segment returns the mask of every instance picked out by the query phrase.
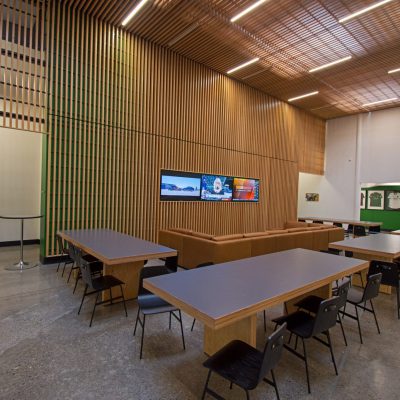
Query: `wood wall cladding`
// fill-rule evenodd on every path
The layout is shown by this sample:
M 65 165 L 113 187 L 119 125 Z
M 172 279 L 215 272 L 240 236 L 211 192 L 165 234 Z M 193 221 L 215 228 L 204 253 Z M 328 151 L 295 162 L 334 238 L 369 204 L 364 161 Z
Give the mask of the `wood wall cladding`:
M 77 228 L 109 228 L 150 240 L 156 240 L 159 228 L 184 227 L 214 234 L 257 231 L 280 226 L 297 215 L 298 156 L 303 150 L 299 149 L 298 131 L 294 128 L 298 123 L 304 136 L 315 127 L 319 128 L 324 122 L 260 92 L 172 52 L 94 18 L 69 6 L 53 1 L 49 7 L 49 82 L 47 192 L 45 246 L 43 251 L 46 256 L 58 253 L 54 236 L 57 230 Z M 253 177 L 260 179 L 260 202 L 256 204 L 243 204 L 200 202 L 159 202 L 160 169 L 166 169 Z
M 0 4 L 0 35 L 1 41 L 0 52 L 0 127 L 15 128 L 22 130 L 45 133 L 46 129 L 47 72 L 46 61 L 46 37 L 45 32 L 46 0 L 3 0 Z

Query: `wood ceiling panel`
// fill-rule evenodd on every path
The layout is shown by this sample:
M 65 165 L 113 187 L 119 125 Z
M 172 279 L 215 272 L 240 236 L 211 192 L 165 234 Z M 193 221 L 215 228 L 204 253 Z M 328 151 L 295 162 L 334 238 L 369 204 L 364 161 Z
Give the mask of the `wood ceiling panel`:
M 234 23 L 230 22 L 231 17 L 253 4 L 255 0 L 150 0 L 126 28 L 130 32 L 172 49 L 178 53 L 225 74 L 227 70 L 254 57 L 261 58 L 258 63 L 231 76 L 283 100 L 310 91 L 319 90 L 320 94 L 312 100 L 295 102 L 298 106 L 319 116 L 336 116 L 365 111 L 362 103 L 383 99 L 387 96 L 400 97 L 398 78 L 387 74 L 388 70 L 400 67 L 400 1 L 396 0 L 342 24 L 337 20 L 374 3 L 378 0 L 312 0 L 306 1 L 290 0 L 268 1 Z M 122 0 L 118 2 L 107 0 L 63 0 L 68 4 L 113 24 L 120 26 L 123 19 L 140 0 Z M 308 69 L 348 56 L 352 55 L 352 60 L 322 72 L 310 74 Z M 314 103 L 319 101 L 320 105 L 316 108 Z M 330 102 L 331 108 L 325 103 Z

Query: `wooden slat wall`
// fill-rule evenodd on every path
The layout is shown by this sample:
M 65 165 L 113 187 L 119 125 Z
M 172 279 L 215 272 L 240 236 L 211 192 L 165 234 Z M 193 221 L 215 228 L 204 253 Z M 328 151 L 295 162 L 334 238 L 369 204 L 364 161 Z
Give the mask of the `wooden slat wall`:
M 294 126 L 307 118 L 309 130 L 317 127 L 316 136 L 320 130 L 321 120 L 310 117 L 286 104 L 165 49 L 55 1 L 49 9 L 49 89 L 49 120 L 48 167 L 45 256 L 57 253 L 54 235 L 58 229 L 81 228 L 110 228 L 146 239 L 156 240 L 158 229 L 168 227 L 184 227 L 215 234 L 255 231 L 280 226 L 287 220 L 296 218 L 299 146 Z M 238 204 L 202 202 L 159 202 L 160 169 L 170 169 L 254 177 L 260 179 L 260 202 L 256 204 Z
M 47 80 L 45 34 L 46 0 L 5 0 L 0 3 L 0 36 L 1 40 L 0 53 L 0 127 L 13 128 L 36 132 L 46 133 L 46 120 Z

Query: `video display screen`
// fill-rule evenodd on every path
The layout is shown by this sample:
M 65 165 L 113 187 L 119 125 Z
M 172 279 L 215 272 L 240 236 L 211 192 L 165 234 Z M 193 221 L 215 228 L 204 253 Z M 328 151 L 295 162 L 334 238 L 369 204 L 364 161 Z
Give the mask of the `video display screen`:
M 233 201 L 243 201 L 258 202 L 259 198 L 259 179 L 237 178 L 235 177 L 233 181 Z
M 161 170 L 160 195 L 160 200 L 189 200 L 193 201 L 200 200 L 201 180 L 201 175 L 199 174 L 174 171 Z
M 218 175 L 203 175 L 201 185 L 201 199 L 209 201 L 232 201 L 233 187 L 233 177 L 224 176 Z

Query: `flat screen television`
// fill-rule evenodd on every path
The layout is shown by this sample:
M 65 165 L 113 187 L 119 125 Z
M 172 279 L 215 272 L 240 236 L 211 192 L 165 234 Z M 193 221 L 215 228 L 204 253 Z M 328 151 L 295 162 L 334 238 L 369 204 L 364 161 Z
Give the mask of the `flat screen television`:
M 208 201 L 232 201 L 233 183 L 233 177 L 217 175 L 211 175 L 205 174 L 202 175 L 201 190 L 201 199 Z
M 200 200 L 201 179 L 202 175 L 200 174 L 177 171 L 161 170 L 160 189 L 160 199 L 166 201 L 193 201 Z
M 241 178 L 237 178 L 236 176 L 233 180 L 233 201 L 239 201 L 258 202 L 259 198 L 259 179 Z

